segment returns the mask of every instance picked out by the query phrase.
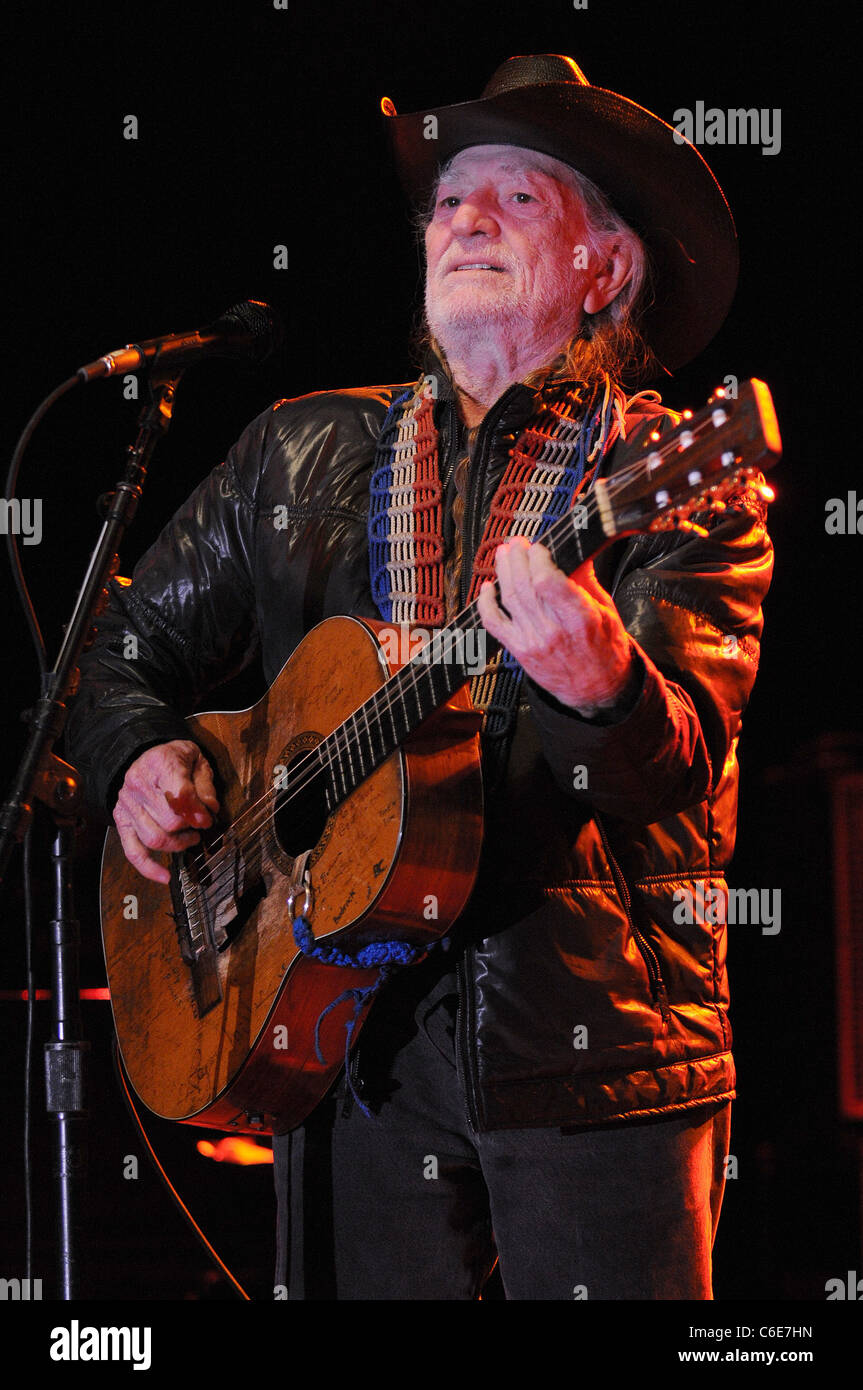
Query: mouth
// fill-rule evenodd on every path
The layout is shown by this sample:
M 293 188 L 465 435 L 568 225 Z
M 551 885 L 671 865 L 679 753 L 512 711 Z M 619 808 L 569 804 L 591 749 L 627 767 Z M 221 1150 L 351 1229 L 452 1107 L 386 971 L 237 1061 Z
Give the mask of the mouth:
M 490 263 L 480 262 L 469 262 L 457 264 L 453 267 L 449 273 L 453 273 L 475 271 L 481 271 L 499 273 L 505 273 L 503 267 L 496 266 Z

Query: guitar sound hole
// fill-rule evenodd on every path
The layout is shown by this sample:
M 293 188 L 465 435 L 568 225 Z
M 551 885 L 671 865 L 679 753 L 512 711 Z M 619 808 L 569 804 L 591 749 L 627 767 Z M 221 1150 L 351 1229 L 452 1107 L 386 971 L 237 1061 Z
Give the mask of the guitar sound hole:
M 291 859 L 314 847 L 323 834 L 329 814 L 325 797 L 326 786 L 324 776 L 319 771 L 305 779 L 300 772 L 294 772 L 300 763 L 308 763 L 308 754 L 304 749 L 288 765 L 284 789 L 278 790 L 274 818 L 275 834 L 282 849 Z

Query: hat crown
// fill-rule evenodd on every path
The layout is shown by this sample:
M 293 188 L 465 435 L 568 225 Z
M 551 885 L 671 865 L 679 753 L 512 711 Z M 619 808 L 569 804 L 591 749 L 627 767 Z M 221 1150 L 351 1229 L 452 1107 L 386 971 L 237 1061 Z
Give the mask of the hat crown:
M 483 91 L 481 100 L 497 96 L 514 89 L 554 83 L 574 83 L 585 86 L 589 86 L 586 76 L 573 59 L 560 54 L 541 54 L 537 55 L 517 55 L 508 59 L 496 69 Z

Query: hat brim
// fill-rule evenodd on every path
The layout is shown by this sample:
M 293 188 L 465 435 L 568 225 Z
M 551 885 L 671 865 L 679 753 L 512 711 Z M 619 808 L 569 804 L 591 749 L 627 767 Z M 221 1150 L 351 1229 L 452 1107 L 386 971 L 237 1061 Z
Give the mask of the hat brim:
M 735 224 L 719 184 L 697 149 L 657 116 L 616 93 L 595 86 L 556 82 L 516 88 L 492 97 L 414 113 L 386 116 L 396 166 L 408 195 L 417 206 L 427 206 L 442 164 L 465 147 L 490 144 L 511 145 L 537 150 L 570 165 L 593 181 L 646 243 L 654 266 L 654 300 L 641 317 L 640 330 L 658 359 L 669 371 L 691 361 L 712 340 L 728 313 L 736 288 L 739 261 Z

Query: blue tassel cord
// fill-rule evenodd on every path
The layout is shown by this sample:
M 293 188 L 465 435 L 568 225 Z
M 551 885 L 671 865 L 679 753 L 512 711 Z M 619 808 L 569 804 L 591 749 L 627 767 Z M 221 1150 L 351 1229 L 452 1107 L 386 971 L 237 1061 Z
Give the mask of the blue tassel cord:
M 345 1061 L 347 1085 L 357 1106 L 370 1119 L 375 1118 L 360 1099 L 354 1086 L 350 1071 L 350 1051 L 353 1034 L 360 1015 L 392 971 L 398 967 L 417 963 L 434 945 L 446 949 L 449 945 L 448 940 L 415 947 L 405 942 L 395 941 L 376 942 L 368 944 L 355 953 L 349 953 L 334 947 L 328 949 L 317 944 L 310 924 L 305 917 L 297 917 L 293 922 L 294 939 L 301 952 L 306 956 L 323 964 L 345 968 L 378 969 L 378 977 L 371 986 L 347 989 L 323 1009 L 317 1020 L 315 1028 L 315 1051 L 320 1064 L 327 1065 L 320 1046 L 320 1028 L 325 1017 L 337 1006 L 352 999 L 355 1004 L 353 1014 L 346 1024 Z

